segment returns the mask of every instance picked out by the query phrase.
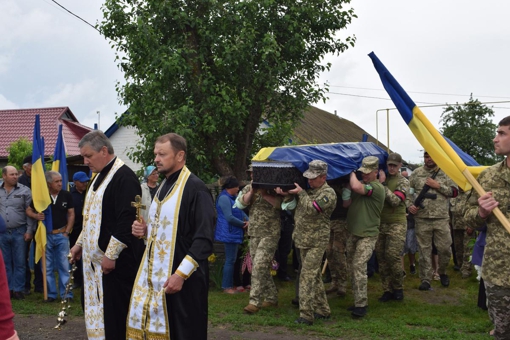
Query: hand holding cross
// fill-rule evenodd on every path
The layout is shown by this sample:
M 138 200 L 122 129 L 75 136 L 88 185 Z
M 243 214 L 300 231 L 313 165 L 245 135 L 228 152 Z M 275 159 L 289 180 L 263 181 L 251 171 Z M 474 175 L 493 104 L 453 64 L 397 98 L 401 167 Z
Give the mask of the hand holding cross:
M 143 203 L 142 205 L 141 197 L 140 195 L 136 195 L 135 198 L 135 202 L 131 202 L 131 206 L 136 208 L 136 217 L 137 221 L 142 222 L 142 218 L 140 212 L 141 209 L 146 209 L 146 207 Z

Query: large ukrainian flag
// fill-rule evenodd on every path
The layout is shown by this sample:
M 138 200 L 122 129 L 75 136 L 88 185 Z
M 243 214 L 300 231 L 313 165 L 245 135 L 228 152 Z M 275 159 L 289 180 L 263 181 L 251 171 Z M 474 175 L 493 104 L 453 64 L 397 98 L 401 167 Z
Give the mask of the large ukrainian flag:
M 63 138 L 62 123 L 59 126 L 58 136 L 54 152 L 54 156 L 52 166 L 52 170 L 60 173 L 62 177 L 62 181 L 63 189 L 69 191 L 68 173 L 67 168 L 65 147 Z
M 422 146 L 427 151 L 438 166 L 461 188 L 466 191 L 472 188 L 472 184 L 466 176 L 466 171 L 473 176 L 477 177 L 482 170 L 486 168 L 485 166 L 474 166 L 479 164 L 470 156 L 465 153 L 452 142 L 440 134 L 438 130 L 434 127 L 426 117 L 373 52 L 369 54 L 380 77 L 384 87 L 404 120 Z
M 44 173 L 44 150 L 43 141 L 40 135 L 40 119 L 39 115 L 36 115 L 33 137 L 32 171 L 31 180 L 32 198 L 36 212 L 45 212 L 45 221 L 38 221 L 38 226 L 35 238 L 37 246 L 35 252 L 35 262 L 37 263 L 40 259 L 45 251 L 47 240 L 47 232 L 52 232 L 51 206 L 50 208 L 51 201 L 47 184 Z

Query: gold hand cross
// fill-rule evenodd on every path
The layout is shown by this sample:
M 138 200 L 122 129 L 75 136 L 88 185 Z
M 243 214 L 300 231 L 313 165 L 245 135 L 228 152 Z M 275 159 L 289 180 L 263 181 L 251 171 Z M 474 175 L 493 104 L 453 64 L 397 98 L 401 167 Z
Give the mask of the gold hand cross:
M 131 202 L 131 206 L 136 208 L 136 218 L 138 222 L 142 222 L 142 218 L 140 212 L 141 209 L 146 209 L 146 207 L 145 205 L 141 203 L 141 197 L 140 195 L 136 195 L 135 198 L 135 202 Z

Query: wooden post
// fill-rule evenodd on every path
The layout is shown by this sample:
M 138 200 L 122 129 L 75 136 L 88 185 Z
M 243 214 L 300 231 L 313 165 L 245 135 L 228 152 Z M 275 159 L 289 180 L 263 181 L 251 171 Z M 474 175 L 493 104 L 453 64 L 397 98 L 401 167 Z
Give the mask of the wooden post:
M 48 296 L 47 295 L 47 285 L 46 266 L 46 261 L 45 252 L 46 248 L 45 246 L 41 255 L 41 268 L 43 280 L 43 296 L 44 300 L 47 300 Z
M 322 271 L 322 275 L 323 275 L 325 274 L 328 263 L 328 260 L 326 259 L 323 266 Z

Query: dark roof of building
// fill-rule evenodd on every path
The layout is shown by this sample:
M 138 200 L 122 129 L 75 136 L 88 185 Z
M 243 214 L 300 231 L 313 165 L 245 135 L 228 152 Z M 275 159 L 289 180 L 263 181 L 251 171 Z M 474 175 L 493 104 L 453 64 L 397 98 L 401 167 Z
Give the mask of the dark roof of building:
M 7 149 L 11 143 L 16 141 L 21 137 L 25 137 L 28 141 L 32 142 L 36 114 L 40 114 L 41 132 L 41 136 L 44 137 L 45 151 L 45 156 L 53 155 L 58 135 L 58 128 L 59 124 L 63 124 L 63 137 L 67 155 L 72 156 L 80 154 L 78 144 L 82 137 L 91 130 L 91 128 L 81 125 L 68 107 L 55 107 L 51 108 L 20 109 L 6 110 L 0 110 L 0 125 L 2 128 L 2 133 L 0 133 L 0 158 L 7 158 L 8 154 Z
M 315 144 L 332 143 L 359 142 L 363 141 L 363 134 L 367 135 L 367 142 L 372 142 L 377 144 L 385 150 L 386 146 L 378 142 L 374 137 L 370 135 L 364 130 L 354 123 L 350 121 L 315 107 L 312 106 L 304 111 L 304 115 L 299 125 L 294 130 L 292 142 L 296 144 Z

